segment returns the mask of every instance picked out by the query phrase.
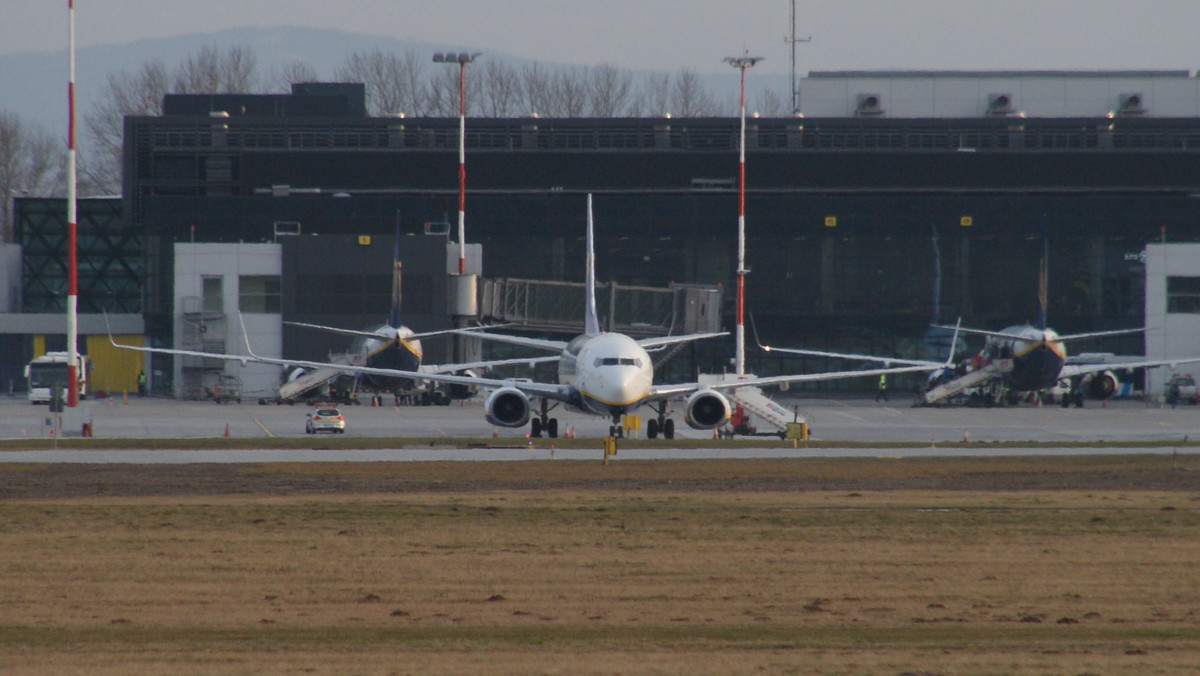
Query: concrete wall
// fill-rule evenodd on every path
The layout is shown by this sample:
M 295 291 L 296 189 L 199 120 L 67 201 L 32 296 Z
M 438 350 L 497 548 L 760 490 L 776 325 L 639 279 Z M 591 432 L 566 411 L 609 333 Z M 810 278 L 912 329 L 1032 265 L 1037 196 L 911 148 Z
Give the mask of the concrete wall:
M 1150 359 L 1200 357 L 1200 314 L 1166 313 L 1166 277 L 1171 276 L 1200 277 L 1200 244 L 1150 244 L 1145 248 L 1146 288 L 1145 300 L 1146 356 Z M 1167 367 L 1146 370 L 1146 395 L 1161 395 L 1165 384 L 1173 373 L 1186 373 L 1200 377 L 1200 363 L 1180 364 L 1174 369 Z
M 239 316 L 239 278 L 245 276 L 281 276 L 281 246 L 273 243 L 238 244 L 190 244 L 176 243 L 175 248 L 175 280 L 174 295 L 176 348 L 180 347 L 184 332 L 185 313 L 200 311 L 201 305 L 203 277 L 222 277 L 221 321 L 213 324 L 223 326 L 223 346 L 216 346 L 217 351 L 229 354 L 247 354 Z M 273 395 L 279 383 L 280 367 L 271 365 L 226 361 L 223 368 L 224 373 L 241 378 L 243 399 L 254 399 Z M 282 314 L 242 314 L 249 343 L 256 354 L 276 358 L 282 356 Z M 174 369 L 174 393 L 176 397 L 184 397 L 183 360 L 176 357 Z M 205 386 L 211 388 L 213 384 L 206 381 Z

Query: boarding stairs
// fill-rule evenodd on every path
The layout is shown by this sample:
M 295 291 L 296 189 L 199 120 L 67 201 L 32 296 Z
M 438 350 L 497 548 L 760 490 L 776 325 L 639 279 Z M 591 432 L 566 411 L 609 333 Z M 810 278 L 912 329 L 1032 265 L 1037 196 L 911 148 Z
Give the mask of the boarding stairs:
M 743 411 L 750 414 L 757 420 L 768 425 L 781 433 L 786 431 L 789 423 L 798 422 L 810 422 L 802 415 L 789 411 L 763 393 L 760 387 L 749 385 L 724 392 L 732 404 L 742 407 Z M 735 374 L 725 374 L 721 375 L 701 375 L 699 379 L 701 384 L 735 381 L 749 376 L 740 377 Z
M 1005 373 L 1011 372 L 1013 363 L 1011 359 L 1001 359 L 986 364 L 963 375 L 940 384 L 919 395 L 916 404 L 927 406 L 936 404 L 958 395 L 971 388 L 981 386 L 989 380 Z
M 277 401 L 282 402 L 291 401 L 307 393 L 332 381 L 338 377 L 349 373 L 348 371 L 332 366 L 326 366 L 308 372 L 280 386 L 277 392 Z M 359 365 L 362 360 L 361 355 L 343 354 L 330 356 L 331 365 Z

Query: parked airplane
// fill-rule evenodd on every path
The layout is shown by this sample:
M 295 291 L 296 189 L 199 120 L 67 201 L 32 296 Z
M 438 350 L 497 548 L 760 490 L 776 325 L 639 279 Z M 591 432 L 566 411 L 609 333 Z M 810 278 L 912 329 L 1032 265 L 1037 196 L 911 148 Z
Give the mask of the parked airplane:
M 353 338 L 347 354 L 347 362 L 356 365 L 407 372 L 462 373 L 473 376 L 477 370 L 509 364 L 527 364 L 533 361 L 551 361 L 547 358 L 470 362 L 435 365 L 422 364 L 423 352 L 421 338 L 444 335 L 461 330 L 444 330 L 416 333 L 402 323 L 401 305 L 402 291 L 401 231 L 397 220 L 396 238 L 393 261 L 392 290 L 392 302 L 388 322 L 367 330 L 358 330 L 299 322 L 285 322 L 286 324 L 324 331 Z M 476 388 L 463 385 L 449 385 L 438 388 L 428 388 L 420 393 L 422 402 L 444 404 L 452 400 L 469 398 L 475 394 Z M 376 374 L 361 374 L 367 388 L 379 392 L 393 392 L 413 386 L 413 378 Z
M 702 333 L 637 340 L 620 333 L 601 333 L 596 309 L 592 199 L 588 197 L 585 333 L 568 342 L 498 335 L 480 332 L 473 334 L 482 338 L 559 351 L 559 383 L 542 383 L 516 379 L 475 378 L 447 373 L 417 373 L 407 370 L 350 365 L 338 366 L 346 371 L 368 375 L 422 379 L 440 383 L 493 389 L 484 404 L 485 419 L 493 425 L 515 428 L 532 422 L 531 435 L 558 436 L 558 421 L 548 413 L 558 405 L 611 418 L 610 434 L 623 437 L 622 416 L 643 406 L 653 407 L 657 415 L 647 424 L 647 436 L 674 438 L 675 422 L 667 416 L 669 399 L 685 398 L 684 419 L 694 429 L 711 430 L 727 422 L 732 408 L 722 392 L 748 386 L 765 386 L 796 382 L 827 380 L 901 372 L 921 372 L 931 370 L 928 364 L 880 369 L 764 377 L 708 384 L 697 382 L 661 385 L 653 385 L 653 364 L 646 349 L 724 335 L 720 333 Z M 330 367 L 328 363 L 258 357 L 247 346 L 248 356 L 206 353 L 171 349 L 120 345 L 116 347 L 149 352 L 308 367 Z M 532 400 L 541 400 L 540 411 L 535 418 Z

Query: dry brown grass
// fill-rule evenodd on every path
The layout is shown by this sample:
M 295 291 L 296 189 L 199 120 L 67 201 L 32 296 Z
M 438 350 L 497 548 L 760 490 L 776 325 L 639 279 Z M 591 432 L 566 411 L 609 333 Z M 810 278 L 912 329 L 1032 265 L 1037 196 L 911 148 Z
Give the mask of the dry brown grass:
M 0 501 L 0 668 L 4 673 L 420 673 L 1173 674 L 1200 670 L 1200 486 L 1196 492 L 1118 491 L 787 491 L 555 490 L 276 497 L 92 498 Z

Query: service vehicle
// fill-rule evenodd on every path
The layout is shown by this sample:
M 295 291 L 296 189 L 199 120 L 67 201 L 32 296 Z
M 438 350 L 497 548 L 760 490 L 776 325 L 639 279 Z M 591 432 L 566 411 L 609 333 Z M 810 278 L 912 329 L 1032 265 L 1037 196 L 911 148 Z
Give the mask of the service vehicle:
M 1167 382 L 1164 387 L 1164 399 L 1171 401 L 1173 392 L 1175 403 L 1187 403 L 1192 405 L 1196 405 L 1198 401 L 1198 393 L 1194 378 L 1189 374 L 1174 374 Z
M 47 352 L 31 361 L 25 368 L 25 376 L 27 380 L 27 397 L 32 404 L 50 404 L 53 391 L 57 388 L 66 399 L 67 367 L 70 355 L 66 352 Z M 89 360 L 85 355 L 76 354 L 76 365 L 77 395 L 79 399 L 85 399 L 88 393 L 88 374 Z
M 345 428 L 345 422 L 344 417 L 337 408 L 317 408 L 306 416 L 306 425 L 305 430 L 306 434 L 313 434 L 320 431 L 327 431 L 339 434 L 344 434 Z

